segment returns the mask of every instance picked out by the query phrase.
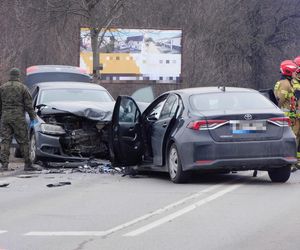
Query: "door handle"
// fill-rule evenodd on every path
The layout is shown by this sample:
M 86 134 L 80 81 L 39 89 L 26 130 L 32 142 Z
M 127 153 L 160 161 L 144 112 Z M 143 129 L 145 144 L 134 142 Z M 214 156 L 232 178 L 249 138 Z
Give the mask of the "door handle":
M 168 127 L 166 126 L 168 125 L 166 121 L 162 126 L 163 128 Z

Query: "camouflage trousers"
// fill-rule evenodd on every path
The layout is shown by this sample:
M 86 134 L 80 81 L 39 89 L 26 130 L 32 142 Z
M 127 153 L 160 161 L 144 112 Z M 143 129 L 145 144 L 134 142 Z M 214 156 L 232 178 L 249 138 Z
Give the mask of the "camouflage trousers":
M 28 130 L 26 122 L 24 115 L 16 117 L 17 116 L 3 116 L 2 114 L 1 123 L 1 139 L 2 137 L 1 146 L 1 150 L 0 159 L 3 166 L 7 166 L 9 162 L 10 148 L 13 137 L 14 136 L 16 140 L 19 145 L 22 155 L 24 158 L 26 164 L 30 163 L 29 151 L 29 147 Z

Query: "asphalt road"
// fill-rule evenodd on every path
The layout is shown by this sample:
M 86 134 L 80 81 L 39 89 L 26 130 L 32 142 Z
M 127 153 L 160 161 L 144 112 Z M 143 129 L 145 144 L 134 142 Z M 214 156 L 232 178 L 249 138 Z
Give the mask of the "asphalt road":
M 134 250 L 147 249 L 152 250 L 205 249 L 270 249 L 274 250 L 293 249 L 300 249 L 300 171 L 294 173 L 286 184 L 273 184 L 264 172 L 260 172 L 256 178 L 252 177 L 252 172 L 244 172 L 226 175 L 197 175 L 187 184 L 174 184 L 169 181 L 167 175 L 159 174 L 140 176 L 136 178 L 124 177 L 120 175 L 72 173 L 62 174 L 32 174 L 30 179 L 19 173 L 14 176 L 0 177 L 0 184 L 6 182 L 10 185 L 0 189 L 0 249 L 13 250 L 80 250 L 99 249 L 103 250 L 126 249 Z M 72 182 L 70 185 L 49 188 L 45 185 L 63 181 Z

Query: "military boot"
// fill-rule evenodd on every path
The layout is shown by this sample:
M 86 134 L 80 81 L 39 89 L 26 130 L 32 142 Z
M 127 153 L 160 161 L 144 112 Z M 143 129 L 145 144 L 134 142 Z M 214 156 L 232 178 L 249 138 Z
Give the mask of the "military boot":
M 8 171 L 8 164 L 1 164 L 0 171 L 1 172 Z

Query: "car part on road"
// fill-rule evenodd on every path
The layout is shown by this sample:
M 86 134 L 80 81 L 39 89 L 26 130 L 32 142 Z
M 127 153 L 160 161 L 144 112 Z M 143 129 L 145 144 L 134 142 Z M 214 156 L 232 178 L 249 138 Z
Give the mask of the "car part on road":
M 20 175 L 16 177 L 20 178 L 29 178 L 38 177 L 38 175 Z
M 45 186 L 50 187 L 58 187 L 67 185 L 71 185 L 71 182 L 68 182 L 65 181 L 61 182 L 48 184 Z

